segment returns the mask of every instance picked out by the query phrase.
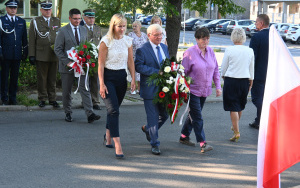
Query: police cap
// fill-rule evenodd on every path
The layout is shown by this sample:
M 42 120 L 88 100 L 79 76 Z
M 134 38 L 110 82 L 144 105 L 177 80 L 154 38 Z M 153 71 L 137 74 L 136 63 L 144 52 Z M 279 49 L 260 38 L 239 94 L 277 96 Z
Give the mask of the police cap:
M 9 0 L 4 4 L 8 7 L 17 8 L 19 4 L 20 3 L 16 0 Z
M 42 9 L 47 10 L 52 9 L 52 2 L 49 0 L 45 0 L 47 1 L 42 1 L 40 4 Z

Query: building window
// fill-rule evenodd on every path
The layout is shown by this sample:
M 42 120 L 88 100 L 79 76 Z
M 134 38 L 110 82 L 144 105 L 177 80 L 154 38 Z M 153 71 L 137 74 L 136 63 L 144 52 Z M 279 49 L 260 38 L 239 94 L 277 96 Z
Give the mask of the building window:
M 23 0 L 19 0 L 19 5 L 17 11 L 17 16 L 24 16 L 24 1 Z
M 39 13 L 38 8 L 38 2 L 37 2 L 33 0 L 31 0 L 30 3 L 30 16 L 38 16 L 38 11 Z

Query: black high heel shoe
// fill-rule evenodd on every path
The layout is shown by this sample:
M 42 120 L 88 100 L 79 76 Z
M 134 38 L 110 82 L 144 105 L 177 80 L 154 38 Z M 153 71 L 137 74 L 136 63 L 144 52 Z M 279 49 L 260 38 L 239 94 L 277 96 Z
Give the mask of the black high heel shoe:
M 106 145 L 107 141 L 106 136 L 106 134 L 104 134 L 104 140 L 103 145 L 104 145 L 108 148 L 114 148 L 113 145 Z
M 121 159 L 124 158 L 124 154 L 120 154 L 120 155 L 117 154 L 115 155 L 117 159 Z

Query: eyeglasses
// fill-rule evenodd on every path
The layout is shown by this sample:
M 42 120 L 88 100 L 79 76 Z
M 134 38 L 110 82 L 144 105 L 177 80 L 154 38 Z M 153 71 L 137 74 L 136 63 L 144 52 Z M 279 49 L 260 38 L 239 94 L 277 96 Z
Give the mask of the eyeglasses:
M 153 35 L 151 32 L 150 34 L 157 38 L 160 37 L 164 36 L 163 35 L 163 33 Z

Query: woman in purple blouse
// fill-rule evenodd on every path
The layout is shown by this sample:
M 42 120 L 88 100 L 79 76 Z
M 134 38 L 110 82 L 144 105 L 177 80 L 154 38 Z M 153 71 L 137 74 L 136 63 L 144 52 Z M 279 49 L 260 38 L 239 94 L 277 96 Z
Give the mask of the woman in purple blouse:
M 195 37 L 197 45 L 191 47 L 185 51 L 183 57 L 182 64 L 185 68 L 185 74 L 193 78 L 193 82 L 190 86 L 190 93 L 189 114 L 186 120 L 182 129 L 180 139 L 180 143 L 185 144 L 191 146 L 196 146 L 192 141 L 191 143 L 189 136 L 193 128 L 195 133 L 196 139 L 200 144 L 201 153 L 212 150 L 212 146 L 211 146 L 206 143 L 204 130 L 203 127 L 203 121 L 201 112 L 203 108 L 207 96 L 209 96 L 212 92 L 212 79 L 216 86 L 216 97 L 221 96 L 222 91 L 220 81 L 220 75 L 218 69 L 218 65 L 213 49 L 208 46 L 210 35 L 208 29 L 203 27 L 195 31 Z

